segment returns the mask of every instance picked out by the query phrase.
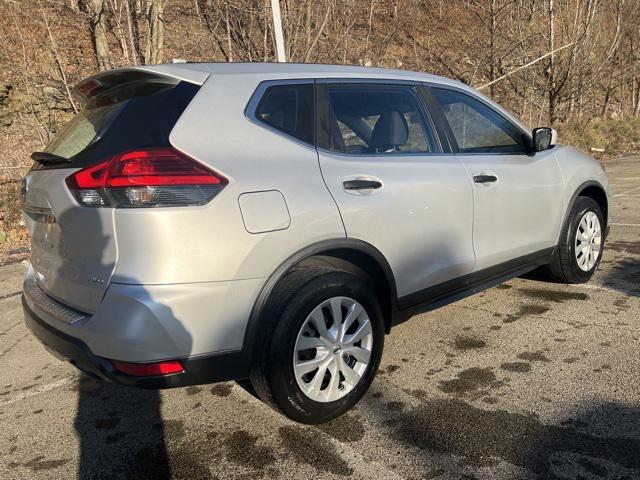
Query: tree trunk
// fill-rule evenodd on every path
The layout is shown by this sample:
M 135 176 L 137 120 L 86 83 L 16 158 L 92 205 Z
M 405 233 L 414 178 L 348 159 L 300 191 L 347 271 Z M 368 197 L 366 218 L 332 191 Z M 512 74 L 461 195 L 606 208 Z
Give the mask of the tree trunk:
M 549 61 L 548 71 L 549 89 L 549 121 L 550 125 L 553 125 L 557 117 L 557 95 L 555 79 L 555 60 L 554 53 L 551 53 Z M 549 34 L 549 51 L 553 52 L 555 48 L 555 21 L 554 0 L 548 0 Z
M 225 16 L 226 36 L 227 42 L 228 60 L 230 62 L 234 62 L 233 55 L 230 24 L 229 17 L 229 8 L 228 4 L 225 4 Z
M 135 56 L 140 64 L 145 64 L 146 58 L 141 46 L 140 22 L 141 12 L 141 6 L 138 0 L 128 0 L 128 4 L 130 17 L 130 22 L 129 27 L 131 31 L 130 36 L 130 40 L 133 46 L 132 48 Z
M 490 0 L 489 7 L 489 13 L 490 17 L 489 22 L 490 44 L 490 57 L 489 61 L 490 73 L 489 77 L 490 82 L 494 81 L 496 77 L 496 50 L 495 46 L 496 30 L 496 4 L 495 0 Z M 495 88 L 494 84 L 491 84 L 490 89 L 490 95 L 492 98 L 495 97 Z
M 102 71 L 112 68 L 112 62 L 108 44 L 107 35 L 108 29 L 106 19 L 107 7 L 104 0 L 82 0 L 81 5 L 89 20 L 89 24 L 92 35 L 92 42 L 98 70 Z
M 49 22 L 46 15 L 44 8 L 41 7 L 41 11 L 45 26 L 48 33 L 49 38 L 51 45 L 52 53 L 62 81 L 64 86 L 67 97 L 72 108 L 75 114 L 79 112 L 75 104 L 68 81 L 66 76 L 64 63 L 63 64 L 58 51 Z
M 118 4 L 118 0 L 108 0 L 112 13 L 109 24 L 112 32 L 114 32 L 119 44 L 122 55 L 126 60 L 127 62 L 131 62 L 129 54 L 128 38 L 124 28 L 122 20 L 123 16 L 123 10 L 126 18 L 128 10 L 126 5 Z
M 129 40 L 131 48 L 132 54 L 133 65 L 138 65 L 140 56 L 139 39 L 138 31 L 137 26 L 137 19 L 133 19 L 133 13 L 131 7 L 131 0 L 124 0 L 125 4 L 125 12 L 127 23 L 127 28 Z
M 157 64 L 162 62 L 163 52 L 164 26 L 164 9 L 166 0 L 149 0 L 147 17 L 148 53 L 146 60 L 146 64 Z

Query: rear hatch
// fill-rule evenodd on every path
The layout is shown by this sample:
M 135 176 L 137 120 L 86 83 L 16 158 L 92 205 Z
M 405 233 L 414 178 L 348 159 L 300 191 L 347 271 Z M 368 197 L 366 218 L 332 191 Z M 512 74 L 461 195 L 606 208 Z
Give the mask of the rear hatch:
M 169 134 L 183 111 L 198 91 L 199 85 L 165 75 L 135 69 L 108 72 L 84 81 L 75 89 L 76 95 L 86 103 L 83 110 L 64 126 L 44 151 L 34 153 L 35 165 L 25 178 L 22 196 L 23 208 L 31 240 L 31 260 L 38 286 L 49 296 L 79 311 L 91 313 L 96 310 L 108 286 L 118 258 L 114 222 L 114 205 L 103 201 L 97 190 L 86 189 L 78 194 L 70 177 L 80 172 L 88 171 L 126 152 L 170 151 Z

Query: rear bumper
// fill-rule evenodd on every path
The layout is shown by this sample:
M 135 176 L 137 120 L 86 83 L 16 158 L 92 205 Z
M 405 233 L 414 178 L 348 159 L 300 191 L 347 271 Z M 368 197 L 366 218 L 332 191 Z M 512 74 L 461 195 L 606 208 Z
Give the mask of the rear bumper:
M 58 330 L 43 320 L 30 308 L 23 295 L 22 300 L 26 325 L 33 334 L 52 354 L 61 359 L 69 362 L 85 373 L 110 381 L 125 385 L 153 389 L 178 387 L 247 378 L 249 371 L 249 359 L 243 350 L 210 355 L 203 355 L 179 359 L 184 367 L 184 372 L 168 375 L 149 377 L 134 377 L 117 372 L 109 360 L 93 354 L 86 344 L 81 340 Z
M 240 350 L 244 347 L 244 339 L 251 311 L 264 280 L 257 279 L 189 284 L 149 285 L 111 283 L 94 311 L 90 313 L 80 312 L 50 296 L 40 288 L 34 268 L 29 268 L 26 274 L 23 289 L 26 304 L 35 315 L 46 324 L 67 335 L 82 341 L 93 354 L 101 357 L 127 362 L 146 362 L 204 356 Z M 78 292 L 70 291 L 68 295 L 73 296 Z

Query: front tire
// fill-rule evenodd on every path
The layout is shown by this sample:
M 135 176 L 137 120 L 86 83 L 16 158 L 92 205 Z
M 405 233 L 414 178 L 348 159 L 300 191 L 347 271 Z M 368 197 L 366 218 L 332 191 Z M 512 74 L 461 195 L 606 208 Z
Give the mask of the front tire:
M 261 322 L 261 339 L 254 356 L 250 379 L 259 398 L 294 421 L 310 424 L 326 422 L 342 414 L 354 406 L 368 389 L 377 371 L 383 351 L 384 327 L 382 312 L 367 278 L 349 272 L 323 267 L 303 267 L 288 274 L 276 286 Z
M 572 284 L 585 283 L 590 279 L 599 266 L 603 254 L 605 225 L 601 207 L 590 197 L 577 197 L 563 228 L 553 261 L 548 267 L 550 275 L 556 281 Z

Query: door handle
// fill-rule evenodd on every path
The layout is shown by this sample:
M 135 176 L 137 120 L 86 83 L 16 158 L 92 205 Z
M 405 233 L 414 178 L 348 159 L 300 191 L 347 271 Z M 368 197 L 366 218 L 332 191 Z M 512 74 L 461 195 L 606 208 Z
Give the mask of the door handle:
M 343 186 L 345 190 L 358 190 L 373 189 L 377 189 L 382 187 L 382 182 L 375 180 L 369 180 L 356 179 L 352 180 L 347 180 L 343 182 Z
M 474 183 L 490 183 L 498 181 L 498 177 L 494 175 L 490 174 L 482 174 L 473 176 Z

